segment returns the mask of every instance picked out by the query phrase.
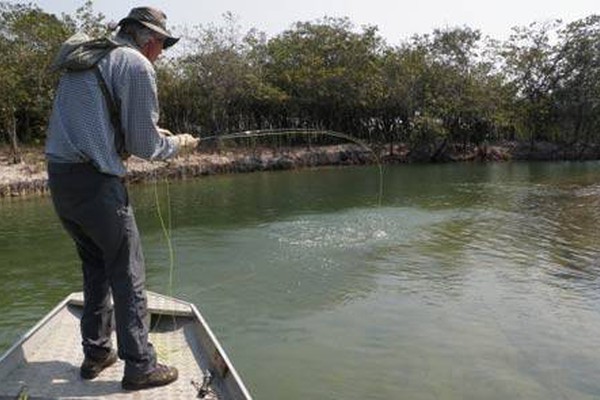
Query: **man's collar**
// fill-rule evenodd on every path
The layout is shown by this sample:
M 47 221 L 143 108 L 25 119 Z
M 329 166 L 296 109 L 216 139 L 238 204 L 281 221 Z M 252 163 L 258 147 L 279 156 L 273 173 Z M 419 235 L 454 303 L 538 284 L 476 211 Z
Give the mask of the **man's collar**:
M 141 48 L 140 47 L 132 37 L 128 34 L 121 32 L 119 32 L 111 38 L 111 40 L 120 45 L 122 45 L 130 47 L 135 49 L 141 52 Z

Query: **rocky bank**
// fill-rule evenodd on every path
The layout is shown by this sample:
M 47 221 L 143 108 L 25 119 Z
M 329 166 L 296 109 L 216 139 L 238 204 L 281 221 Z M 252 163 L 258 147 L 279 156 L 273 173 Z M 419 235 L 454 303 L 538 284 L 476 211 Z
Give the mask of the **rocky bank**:
M 600 145 L 577 145 L 563 146 L 547 143 L 525 143 L 509 142 L 492 145 L 471 146 L 451 145 L 444 142 L 410 149 L 403 145 L 386 145 L 369 150 L 353 144 L 315 147 L 277 148 L 252 148 L 204 151 L 178 157 L 166 162 L 148 162 L 132 156 L 127 162 L 128 173 L 127 182 L 134 183 L 149 181 L 157 178 L 186 179 L 208 175 L 228 173 L 240 173 L 325 166 L 361 165 L 379 163 L 442 162 L 493 162 L 513 160 L 593 160 L 600 159 Z M 0 147 L 0 198 L 45 194 L 47 190 L 47 177 L 42 148 L 37 147 L 22 149 L 21 154 L 23 162 L 14 165 L 9 149 Z

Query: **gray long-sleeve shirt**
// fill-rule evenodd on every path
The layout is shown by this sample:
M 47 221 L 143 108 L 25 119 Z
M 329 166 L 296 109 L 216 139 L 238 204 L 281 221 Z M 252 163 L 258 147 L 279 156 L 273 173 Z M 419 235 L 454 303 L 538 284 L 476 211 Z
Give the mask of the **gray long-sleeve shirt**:
M 101 172 L 122 177 L 127 173 L 122 160 L 118 155 L 115 143 L 115 131 L 112 125 L 108 108 L 97 78 L 91 69 L 79 72 L 64 73 L 59 83 L 47 132 L 46 157 L 49 162 L 64 163 L 76 163 L 89 162 L 95 165 Z M 154 68 L 149 60 L 139 51 L 132 47 L 124 46 L 113 50 L 98 63 L 98 67 L 116 104 L 120 105 L 120 117 L 127 153 L 149 160 L 164 160 L 176 154 L 177 148 L 174 138 L 161 136 L 158 130 L 159 108 Z

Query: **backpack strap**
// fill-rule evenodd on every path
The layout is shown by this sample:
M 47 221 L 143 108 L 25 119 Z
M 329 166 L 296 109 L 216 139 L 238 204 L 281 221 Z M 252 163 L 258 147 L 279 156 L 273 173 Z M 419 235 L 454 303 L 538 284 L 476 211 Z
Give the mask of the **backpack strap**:
M 97 79 L 108 109 L 110 116 L 111 123 L 115 131 L 115 145 L 118 153 L 121 158 L 126 159 L 131 155 L 126 151 L 125 140 L 125 136 L 122 128 L 119 108 L 113 98 L 108 88 L 108 86 L 96 63 L 92 69 Z

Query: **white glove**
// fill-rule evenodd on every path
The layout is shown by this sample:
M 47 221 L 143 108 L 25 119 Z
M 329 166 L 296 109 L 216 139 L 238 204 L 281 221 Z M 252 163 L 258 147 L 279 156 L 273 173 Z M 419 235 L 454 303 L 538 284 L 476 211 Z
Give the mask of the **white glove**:
M 185 133 L 186 134 L 178 134 L 173 136 L 173 137 L 178 148 L 178 153 L 181 154 L 191 152 L 196 149 L 200 140 L 199 138 L 196 138 L 189 134 Z

